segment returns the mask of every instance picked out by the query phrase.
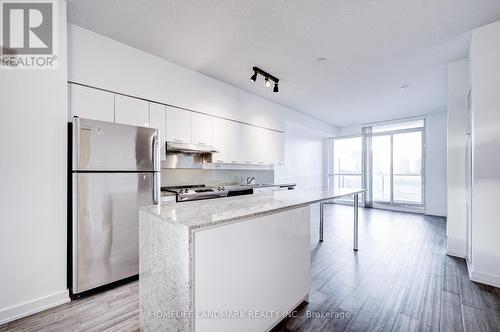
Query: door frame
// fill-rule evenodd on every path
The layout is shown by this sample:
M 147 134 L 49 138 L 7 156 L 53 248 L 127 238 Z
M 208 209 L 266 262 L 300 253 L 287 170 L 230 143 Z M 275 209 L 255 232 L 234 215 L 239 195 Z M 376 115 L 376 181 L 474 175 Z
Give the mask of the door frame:
M 408 208 L 425 209 L 425 188 L 426 178 L 425 174 L 426 146 L 426 126 L 425 119 L 423 119 L 424 122 L 423 127 L 403 129 L 373 133 L 372 134 L 373 137 L 378 136 L 390 136 L 390 154 L 391 158 L 390 169 L 390 202 L 379 201 L 373 200 L 374 207 L 388 207 L 393 206 L 403 208 Z M 421 204 L 415 204 L 407 202 L 402 202 L 394 201 L 394 166 L 393 139 L 396 134 L 412 133 L 415 132 L 420 132 L 422 141 L 421 158 Z M 373 189 L 373 172 L 370 176 Z

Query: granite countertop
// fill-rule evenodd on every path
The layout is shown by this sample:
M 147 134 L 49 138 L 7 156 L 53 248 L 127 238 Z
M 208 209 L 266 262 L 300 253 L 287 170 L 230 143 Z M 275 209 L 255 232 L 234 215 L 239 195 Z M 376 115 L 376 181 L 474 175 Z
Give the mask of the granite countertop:
M 153 215 L 164 221 L 184 227 L 191 230 L 224 224 L 301 207 L 320 202 L 367 191 L 363 189 L 337 188 L 333 190 L 317 189 L 300 189 L 270 192 L 251 195 L 247 195 L 170 204 L 163 204 L 140 208 L 141 212 Z

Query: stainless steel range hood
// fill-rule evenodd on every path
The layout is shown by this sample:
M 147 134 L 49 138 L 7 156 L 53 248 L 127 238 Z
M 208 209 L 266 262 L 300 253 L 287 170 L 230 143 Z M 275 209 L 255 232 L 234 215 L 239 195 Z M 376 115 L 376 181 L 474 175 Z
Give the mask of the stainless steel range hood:
M 214 150 L 213 147 L 205 145 L 200 145 L 187 143 L 183 143 L 167 141 L 166 146 L 167 153 L 176 153 L 199 154 L 209 154 L 216 153 L 219 151 Z
M 161 163 L 161 168 L 176 168 L 183 169 L 202 168 L 204 163 L 212 163 L 212 153 L 218 153 L 212 146 L 166 141 L 166 160 Z

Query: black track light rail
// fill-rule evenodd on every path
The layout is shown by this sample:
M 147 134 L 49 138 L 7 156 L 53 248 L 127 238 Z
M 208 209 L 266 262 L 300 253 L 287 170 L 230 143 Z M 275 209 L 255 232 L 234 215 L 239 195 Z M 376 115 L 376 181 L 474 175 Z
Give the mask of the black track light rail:
M 276 83 L 279 83 L 279 79 L 276 77 L 272 75 L 257 67 L 253 67 L 253 72 L 261 75 L 270 80 L 271 80 Z

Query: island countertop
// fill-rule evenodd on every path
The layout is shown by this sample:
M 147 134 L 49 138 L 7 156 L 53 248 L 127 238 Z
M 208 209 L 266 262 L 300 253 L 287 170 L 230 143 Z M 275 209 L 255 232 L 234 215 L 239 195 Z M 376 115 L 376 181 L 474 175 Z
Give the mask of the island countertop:
M 191 230 L 220 225 L 283 211 L 302 207 L 320 202 L 361 193 L 365 192 L 365 189 L 342 188 L 336 188 L 332 190 L 318 189 L 299 189 L 230 197 L 170 204 L 163 204 L 141 208 L 141 212 L 153 215 L 166 222 Z

